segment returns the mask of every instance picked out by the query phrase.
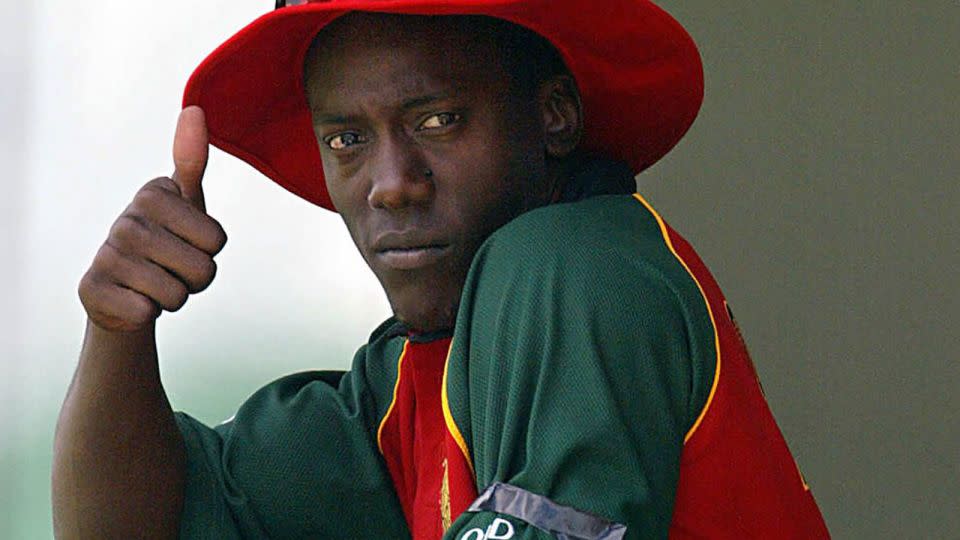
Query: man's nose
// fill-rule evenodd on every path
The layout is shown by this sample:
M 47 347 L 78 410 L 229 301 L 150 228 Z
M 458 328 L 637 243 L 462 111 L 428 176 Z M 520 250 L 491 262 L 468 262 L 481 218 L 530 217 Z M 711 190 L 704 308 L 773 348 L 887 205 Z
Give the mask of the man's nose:
M 396 210 L 411 206 L 423 205 L 431 200 L 434 194 L 433 174 L 427 166 L 421 150 L 416 143 L 403 135 L 381 138 L 374 164 L 370 190 L 368 196 L 368 203 L 373 208 Z

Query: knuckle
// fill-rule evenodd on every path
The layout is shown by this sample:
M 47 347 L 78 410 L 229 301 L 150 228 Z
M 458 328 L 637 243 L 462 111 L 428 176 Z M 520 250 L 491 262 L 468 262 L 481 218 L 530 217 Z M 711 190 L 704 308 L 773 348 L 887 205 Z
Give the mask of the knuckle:
M 84 273 L 79 282 L 78 287 L 78 292 L 82 293 L 89 290 L 93 285 L 93 278 L 92 274 L 95 270 L 91 267 L 88 271 Z
M 108 233 L 108 238 L 107 242 L 126 239 L 127 235 L 127 229 L 131 227 L 130 220 L 125 213 L 114 221 Z
M 118 276 L 121 266 L 121 257 L 115 247 L 108 241 L 102 245 L 98 251 L 90 268 L 81 280 L 81 289 L 91 290 L 96 288 L 104 275 L 109 276 Z
M 197 274 L 191 284 L 191 292 L 200 292 L 206 289 L 211 284 L 217 273 L 217 264 L 211 257 L 204 257 L 199 263 L 197 269 Z
M 146 184 L 135 194 L 128 210 L 128 213 L 152 215 L 156 215 L 169 205 L 170 200 L 179 198 L 179 190 L 175 183 L 168 178 L 158 178 Z
M 147 209 L 157 207 L 160 203 L 164 194 L 160 188 L 148 184 L 139 190 L 135 195 L 133 201 L 133 205 L 137 208 Z
M 228 236 L 222 227 L 218 223 L 217 225 L 218 229 L 217 252 L 221 251 L 225 246 L 228 240 Z
M 84 274 L 81 279 L 78 286 L 78 295 L 81 303 L 88 312 L 93 310 L 97 296 L 95 291 L 96 287 L 95 281 L 92 275 L 92 270 Z
M 207 215 L 209 225 L 206 228 L 206 232 L 205 236 L 209 244 L 211 251 L 215 254 L 222 250 L 227 241 L 227 235 L 221 224 L 216 220 L 208 216 Z
M 110 238 L 115 240 L 128 247 L 140 246 L 150 238 L 150 232 L 149 228 L 141 218 L 135 215 L 125 213 L 116 220 L 110 232 Z
M 154 302 L 143 295 L 138 294 L 131 298 L 129 308 L 129 322 L 139 326 L 146 324 L 157 318 L 160 310 Z
M 172 192 L 178 194 L 179 196 L 180 192 L 178 185 L 169 177 L 157 177 L 145 184 L 140 191 L 151 190 L 162 190 L 162 192 Z
M 187 288 L 183 284 L 178 282 L 177 284 L 172 287 L 169 292 L 170 294 L 170 298 L 166 306 L 167 311 L 175 312 L 182 308 L 188 300 L 189 294 Z
M 206 257 L 201 261 L 200 274 L 200 281 L 205 284 L 209 284 L 214 278 L 217 272 L 217 264 L 212 258 Z

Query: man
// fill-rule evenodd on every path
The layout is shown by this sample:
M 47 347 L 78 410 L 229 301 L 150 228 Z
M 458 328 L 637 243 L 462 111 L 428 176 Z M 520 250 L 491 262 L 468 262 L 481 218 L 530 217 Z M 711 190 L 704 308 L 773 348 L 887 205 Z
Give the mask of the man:
M 696 50 L 680 26 L 646 1 L 615 0 L 608 3 L 474 0 L 370 2 L 343 0 L 285 7 L 253 23 L 210 57 L 188 83 L 183 111 L 174 141 L 175 173 L 146 183 L 113 228 L 81 284 L 79 295 L 90 317 L 79 366 L 62 411 L 54 466 L 55 526 L 62 537 L 333 538 L 482 538 L 826 537 L 822 518 L 773 421 L 720 291 L 692 250 L 633 189 L 633 176 L 672 147 L 691 123 L 700 104 L 702 79 Z M 300 197 L 339 212 L 362 255 L 383 286 L 395 315 L 373 333 L 347 373 L 302 373 L 274 381 L 247 400 L 232 421 L 212 429 L 169 407 L 158 376 L 154 321 L 162 310 L 175 311 L 213 280 L 216 255 L 227 237 L 205 212 L 201 184 L 207 157 L 208 124 L 210 140 L 245 159 Z

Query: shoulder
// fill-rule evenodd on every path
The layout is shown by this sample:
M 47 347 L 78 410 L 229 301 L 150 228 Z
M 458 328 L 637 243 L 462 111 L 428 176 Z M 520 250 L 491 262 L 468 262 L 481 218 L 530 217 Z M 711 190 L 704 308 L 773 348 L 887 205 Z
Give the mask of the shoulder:
M 537 380 L 537 389 L 548 379 L 560 381 L 549 387 L 590 393 L 603 388 L 622 396 L 645 396 L 646 406 L 631 410 L 650 410 L 652 417 L 672 417 L 679 439 L 694 423 L 709 393 L 716 363 L 715 335 L 710 311 L 696 279 L 676 253 L 660 217 L 642 199 L 630 196 L 601 196 L 575 203 L 554 205 L 525 213 L 490 236 L 478 253 L 464 287 L 451 359 L 470 359 L 451 364 L 450 387 L 466 395 L 476 395 L 462 388 L 480 379 L 495 387 L 508 387 L 507 379 Z M 528 378 L 516 374 L 533 373 Z
M 475 258 L 473 272 L 494 281 L 505 280 L 534 279 L 542 286 L 552 279 L 563 279 L 566 285 L 583 287 L 600 292 L 605 289 L 611 294 L 622 295 L 629 292 L 621 289 L 625 286 L 650 296 L 650 289 L 655 289 L 675 299 L 677 303 L 693 308 L 704 303 L 694 280 L 671 250 L 666 240 L 658 215 L 640 197 L 615 195 L 594 197 L 580 202 L 551 205 L 525 213 L 503 227 L 490 236 Z
M 677 384 L 694 390 L 687 415 L 694 419 L 709 393 L 717 364 L 715 323 L 699 281 L 676 248 L 681 239 L 640 196 L 601 196 L 574 203 L 553 205 L 525 213 L 490 236 L 476 256 L 465 286 L 458 327 L 461 335 L 470 334 L 472 343 L 501 337 L 510 342 L 574 342 L 586 349 L 600 347 L 604 358 L 634 358 L 634 372 L 641 367 L 674 373 Z
M 630 244 L 657 236 L 657 228 L 655 219 L 634 196 L 618 195 L 603 195 L 571 203 L 559 203 L 535 209 L 519 216 L 498 230 L 487 240 L 491 244 L 519 244 L 527 247 L 533 243 L 564 253 L 577 247 L 576 243 L 580 243 L 580 247 L 592 247 L 598 245 L 610 246 L 622 243 Z

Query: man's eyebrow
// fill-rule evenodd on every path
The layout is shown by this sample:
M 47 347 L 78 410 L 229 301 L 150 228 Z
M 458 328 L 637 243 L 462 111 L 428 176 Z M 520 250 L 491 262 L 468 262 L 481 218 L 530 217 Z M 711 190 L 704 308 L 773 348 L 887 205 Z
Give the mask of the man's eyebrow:
M 331 125 L 355 123 L 359 121 L 360 117 L 356 115 L 347 115 L 326 113 L 314 112 L 313 115 L 313 124 L 326 124 Z
M 408 110 L 424 106 L 449 97 L 449 93 L 441 92 L 440 93 L 436 93 L 410 98 L 406 100 L 401 104 L 401 109 Z
M 312 111 L 313 123 L 317 125 L 328 125 L 351 124 L 361 121 L 361 115 L 347 114 L 327 113 L 318 111 Z M 451 94 L 446 92 L 438 92 L 409 98 L 401 102 L 400 106 L 402 110 L 409 110 L 425 106 L 450 97 Z

